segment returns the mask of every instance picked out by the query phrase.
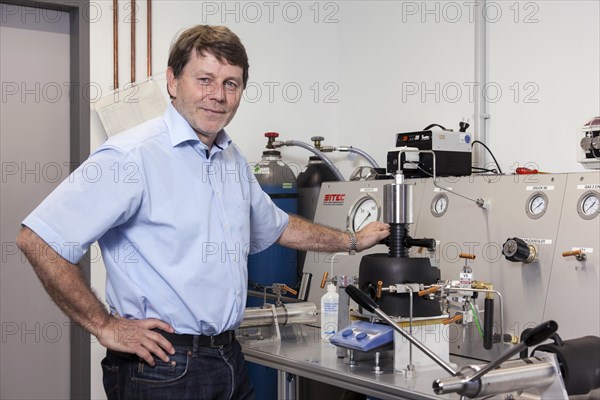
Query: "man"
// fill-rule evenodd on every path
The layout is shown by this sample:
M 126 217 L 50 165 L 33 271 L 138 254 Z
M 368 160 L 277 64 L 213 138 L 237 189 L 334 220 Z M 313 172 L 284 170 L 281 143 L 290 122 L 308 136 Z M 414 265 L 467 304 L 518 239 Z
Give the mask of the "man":
M 108 398 L 251 399 L 254 392 L 248 380 L 240 347 L 233 333 L 243 317 L 247 283 L 246 255 L 265 249 L 274 242 L 297 249 L 323 251 L 361 250 L 372 246 L 387 236 L 389 227 L 379 222 L 372 223 L 354 235 L 313 224 L 278 209 L 251 176 L 246 160 L 223 129 L 234 117 L 247 81 L 249 65 L 244 47 L 237 36 L 224 27 L 197 26 L 182 33 L 171 48 L 167 72 L 167 88 L 172 101 L 164 115 L 110 139 L 102 146 L 25 219 L 17 243 L 30 261 L 49 294 L 65 313 L 96 337 L 107 350 L 107 357 L 103 360 L 104 384 Z M 77 264 L 93 241 L 99 241 L 107 271 L 106 299 L 111 309 L 108 313 L 83 279 Z

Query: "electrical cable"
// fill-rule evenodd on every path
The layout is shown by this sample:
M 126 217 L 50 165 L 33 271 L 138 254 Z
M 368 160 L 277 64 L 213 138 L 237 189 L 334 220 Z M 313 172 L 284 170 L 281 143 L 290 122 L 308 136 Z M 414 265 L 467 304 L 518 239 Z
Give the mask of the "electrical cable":
M 482 338 L 483 338 L 484 334 L 483 335 L 483 330 L 480 323 L 477 312 L 476 311 L 472 303 L 470 302 L 466 302 L 470 305 L 472 312 L 472 313 L 475 319 L 478 330 Z
M 498 173 L 497 169 L 491 169 L 479 167 L 472 166 L 472 170 L 478 170 L 476 171 L 471 171 L 474 173 L 480 173 L 491 172 L 495 174 L 499 174 Z
M 477 143 L 483 146 L 489 153 L 497 166 L 499 172 L 497 173 L 502 174 L 502 172 L 501 168 L 494 155 L 489 148 L 489 147 L 482 142 L 478 140 L 474 140 L 472 143 L 471 147 L 473 147 L 474 144 Z
M 426 131 L 434 127 L 438 127 L 445 131 L 447 130 L 446 128 L 439 124 L 433 123 L 435 124 L 431 124 L 424 128 L 423 130 Z

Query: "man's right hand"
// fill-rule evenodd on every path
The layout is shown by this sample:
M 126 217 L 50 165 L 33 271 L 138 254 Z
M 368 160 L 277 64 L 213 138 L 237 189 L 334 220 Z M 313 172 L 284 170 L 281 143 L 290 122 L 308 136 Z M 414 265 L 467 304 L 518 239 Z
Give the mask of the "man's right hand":
M 91 329 L 89 329 L 98 339 L 100 343 L 107 348 L 116 351 L 135 354 L 144 360 L 150 365 L 154 366 L 155 362 L 153 358 L 153 354 L 165 362 L 169 361 L 168 354 L 172 355 L 176 352 L 173 346 L 162 334 L 153 331 L 153 329 L 159 329 L 166 332 L 173 333 L 174 329 L 168 324 L 158 319 L 131 320 L 116 316 L 111 316 L 106 324 L 95 332 Z

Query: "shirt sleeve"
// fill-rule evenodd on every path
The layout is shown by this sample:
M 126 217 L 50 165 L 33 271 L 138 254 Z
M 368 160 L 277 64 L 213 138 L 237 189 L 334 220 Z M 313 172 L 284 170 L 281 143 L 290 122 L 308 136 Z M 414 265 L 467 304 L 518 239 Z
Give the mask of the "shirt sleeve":
M 289 215 L 274 204 L 270 197 L 263 191 L 256 179 L 250 179 L 250 199 L 251 203 L 250 224 L 251 231 L 250 234 L 251 241 L 249 253 L 254 254 L 264 250 L 276 242 L 283 233 L 289 222 Z M 249 172 L 253 176 L 252 172 Z
M 64 258 L 75 265 L 88 250 L 90 245 L 97 240 L 108 230 L 125 222 L 134 215 L 140 206 L 143 195 L 142 165 L 128 153 L 115 147 L 103 146 L 95 152 L 48 196 L 22 223 L 31 229 Z

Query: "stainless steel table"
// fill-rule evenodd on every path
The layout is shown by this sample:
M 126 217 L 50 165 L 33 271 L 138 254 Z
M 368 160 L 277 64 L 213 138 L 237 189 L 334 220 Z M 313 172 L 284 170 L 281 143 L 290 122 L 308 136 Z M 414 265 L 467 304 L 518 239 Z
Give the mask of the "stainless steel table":
M 435 379 L 447 377 L 447 372 L 437 367 L 427 371 L 415 371 L 411 378 L 394 371 L 392 351 L 381 353 L 380 361 L 381 373 L 376 373 L 372 370 L 375 365 L 375 353 L 363 354 L 355 351 L 356 365 L 350 366 L 348 358 L 337 358 L 335 345 L 321 341 L 319 329 L 311 326 L 301 325 L 291 325 L 283 329 L 281 342 L 270 340 L 252 341 L 238 335 L 246 360 L 275 369 L 279 371 L 279 386 L 278 391 L 280 400 L 295 399 L 295 391 L 289 384 L 295 380 L 289 378 L 289 374 L 295 375 L 383 399 L 456 399 L 460 397 L 451 395 L 441 396 L 435 395 L 432 389 L 432 383 Z M 420 350 L 413 348 L 415 352 Z

